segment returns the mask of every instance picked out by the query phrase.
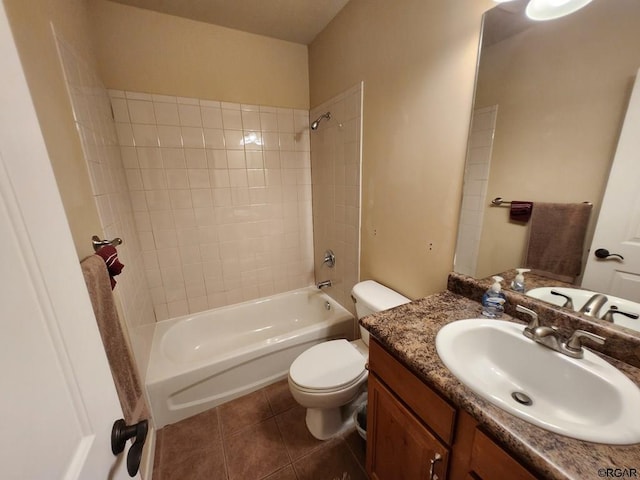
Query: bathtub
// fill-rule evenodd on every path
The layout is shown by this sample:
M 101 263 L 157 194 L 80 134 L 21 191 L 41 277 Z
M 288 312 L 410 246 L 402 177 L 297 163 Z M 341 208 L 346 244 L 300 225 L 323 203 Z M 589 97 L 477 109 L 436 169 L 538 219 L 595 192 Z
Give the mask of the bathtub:
M 269 297 L 158 322 L 155 327 L 147 375 L 146 385 L 156 429 L 176 422 L 268 385 L 286 377 L 291 364 L 296 357 L 310 346 L 329 339 L 342 338 L 353 339 L 357 326 L 353 315 L 327 295 L 312 286 Z

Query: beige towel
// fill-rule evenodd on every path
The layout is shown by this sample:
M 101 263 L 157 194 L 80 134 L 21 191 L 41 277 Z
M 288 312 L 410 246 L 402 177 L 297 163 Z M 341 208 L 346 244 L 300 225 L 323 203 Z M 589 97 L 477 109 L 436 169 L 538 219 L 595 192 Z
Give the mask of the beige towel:
M 133 356 L 128 346 L 128 342 L 119 319 L 112 291 L 109 273 L 103 259 L 96 255 L 92 255 L 81 262 L 81 268 L 89 294 L 116 388 L 127 424 L 135 423 L 142 418 L 148 418 L 148 410 L 143 395 Z
M 585 203 L 574 204 L 552 203 L 540 203 L 536 202 L 533 207 L 530 224 L 529 239 L 525 261 L 525 266 L 535 272 L 544 275 L 563 281 L 573 283 L 581 272 L 582 261 L 586 231 L 589 221 L 592 205 Z

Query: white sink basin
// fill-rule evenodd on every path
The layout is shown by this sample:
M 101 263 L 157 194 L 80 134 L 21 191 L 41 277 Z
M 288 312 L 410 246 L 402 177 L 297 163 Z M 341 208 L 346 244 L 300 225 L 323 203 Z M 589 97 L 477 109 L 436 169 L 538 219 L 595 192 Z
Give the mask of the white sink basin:
M 574 359 L 536 343 L 523 335 L 524 326 L 505 321 L 485 319 L 469 319 L 450 323 L 441 329 L 436 338 L 437 351 L 443 362 L 458 379 L 483 398 L 518 417 L 543 428 L 566 436 L 598 443 L 626 445 L 640 442 L 640 416 L 637 409 L 640 404 L 640 389 L 620 371 L 587 349 L 582 359 Z M 533 403 L 525 405 L 511 396 L 516 392 L 527 395 Z
M 590 298 L 598 292 L 574 288 L 556 287 L 541 287 L 527 291 L 525 295 L 559 306 L 563 306 L 566 301 L 566 298 L 551 294 L 551 289 L 572 297 L 575 312 L 579 311 Z M 608 300 L 601 308 L 598 317 L 601 318 L 614 304 L 620 311 L 631 313 L 640 314 L 640 304 L 629 300 L 605 294 Z M 615 324 L 628 328 L 636 330 L 640 330 L 640 319 L 633 319 L 620 314 L 613 315 Z

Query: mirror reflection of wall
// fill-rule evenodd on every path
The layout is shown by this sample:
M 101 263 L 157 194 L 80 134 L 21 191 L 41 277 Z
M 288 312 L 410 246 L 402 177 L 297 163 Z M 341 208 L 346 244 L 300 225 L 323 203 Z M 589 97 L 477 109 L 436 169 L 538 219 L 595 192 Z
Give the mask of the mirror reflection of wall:
M 479 278 L 521 266 L 527 238 L 527 225 L 509 222 L 509 209 L 488 207 L 492 198 L 546 202 L 593 202 L 594 209 L 584 248 L 589 247 L 634 78 L 640 62 L 640 0 L 594 0 L 585 8 L 567 17 L 546 22 L 524 20 L 524 1 L 506 3 L 486 12 L 474 109 L 497 108 L 496 126 L 491 149 L 490 172 L 486 185 L 486 197 L 478 208 L 483 209 L 475 272 L 462 271 Z M 463 242 L 459 241 L 456 258 L 469 258 L 470 253 L 463 250 Z M 517 23 L 520 31 L 506 38 L 502 32 Z M 469 208 L 472 203 L 464 202 L 463 208 Z

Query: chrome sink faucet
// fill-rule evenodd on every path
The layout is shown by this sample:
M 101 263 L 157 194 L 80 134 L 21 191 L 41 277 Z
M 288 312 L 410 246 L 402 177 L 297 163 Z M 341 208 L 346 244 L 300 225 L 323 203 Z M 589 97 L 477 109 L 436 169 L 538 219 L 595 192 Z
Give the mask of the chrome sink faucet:
M 566 342 L 557 331 L 556 327 L 540 326 L 537 313 L 521 305 L 517 305 L 516 310 L 531 317 L 529 323 L 523 332 L 524 336 L 548 348 L 574 358 L 582 358 L 584 354 L 582 347 L 582 339 L 587 338 L 601 345 L 605 343 L 605 338 L 601 336 L 582 330 L 575 330 Z
M 590 316 L 597 317 L 601 308 L 609 300 L 606 296 L 602 294 L 595 294 L 589 298 L 582 308 L 578 312 Z

